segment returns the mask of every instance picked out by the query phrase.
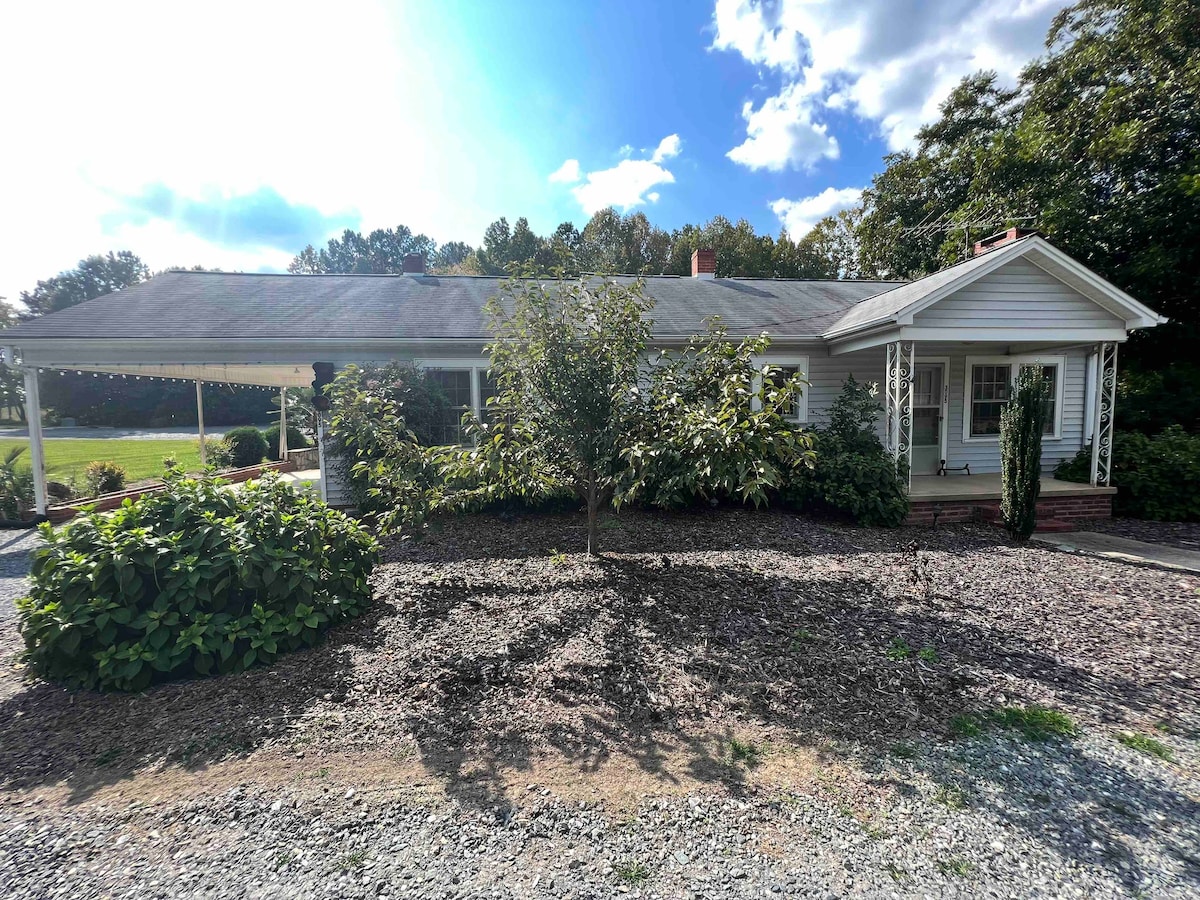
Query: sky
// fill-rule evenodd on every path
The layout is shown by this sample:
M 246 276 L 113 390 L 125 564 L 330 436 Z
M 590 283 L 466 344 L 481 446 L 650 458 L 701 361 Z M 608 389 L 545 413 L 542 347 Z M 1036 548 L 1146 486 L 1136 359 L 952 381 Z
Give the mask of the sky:
M 1004 4 L 942 0 L 594 0 L 474 0 L 188 3 L 66 3 L 47 1 L 7 9 L 0 44 L 0 294 L 11 299 L 90 254 L 132 249 L 153 269 L 198 265 L 245 271 L 282 271 L 297 251 L 342 232 L 405 225 L 437 240 L 479 244 L 488 222 L 525 215 L 540 234 L 569 219 L 581 227 L 596 209 L 640 210 L 667 230 L 722 215 L 775 235 L 784 226 L 797 239 L 824 215 L 852 205 L 889 153 L 913 146 L 914 135 L 962 76 L 988 68 L 1012 84 L 1023 65 L 1042 52 L 1047 27 L 1064 0 L 1013 0 Z

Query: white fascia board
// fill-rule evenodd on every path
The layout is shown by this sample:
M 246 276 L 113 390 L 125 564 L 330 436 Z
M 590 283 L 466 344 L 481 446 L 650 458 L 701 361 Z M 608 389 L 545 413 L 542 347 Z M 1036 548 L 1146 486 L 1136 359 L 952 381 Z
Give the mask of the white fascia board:
M 1045 344 L 1112 342 L 1124 342 L 1127 338 L 1127 332 L 1122 328 L 997 328 L 943 328 L 914 326 L 900 328 L 898 339 L 906 341 L 947 342 L 962 342 L 966 343 L 989 342 L 1010 344 L 1035 342 Z
M 901 339 L 900 329 L 894 326 L 876 330 L 868 334 L 864 334 L 835 341 L 829 342 L 829 354 L 834 356 L 880 346 Z

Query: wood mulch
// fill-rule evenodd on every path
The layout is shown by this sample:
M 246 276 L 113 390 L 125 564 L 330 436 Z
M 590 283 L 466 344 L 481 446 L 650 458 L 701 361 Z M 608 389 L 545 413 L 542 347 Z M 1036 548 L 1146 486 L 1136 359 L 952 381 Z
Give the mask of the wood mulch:
M 651 766 L 659 737 L 686 742 L 699 733 L 752 731 L 789 744 L 885 746 L 906 738 L 943 736 L 960 712 L 1005 704 L 1041 703 L 1065 710 L 1079 721 L 1144 728 L 1160 722 L 1195 730 L 1200 680 L 1200 579 L 1009 543 L 997 529 L 969 526 L 881 531 L 827 525 L 784 513 L 717 510 L 673 515 L 629 511 L 608 519 L 601 531 L 604 557 L 586 558 L 582 518 L 572 515 L 463 517 L 416 540 L 393 541 L 373 579 L 377 600 L 368 615 L 335 631 L 323 645 L 238 676 L 164 685 L 134 696 L 75 693 L 24 679 L 14 623 L 0 623 L 0 782 L 11 789 L 56 783 L 95 785 L 168 764 L 196 768 L 230 756 L 304 752 L 343 756 L 366 752 L 416 759 L 432 772 L 521 765 L 546 754 L 586 764 L 616 753 L 640 753 L 639 762 Z

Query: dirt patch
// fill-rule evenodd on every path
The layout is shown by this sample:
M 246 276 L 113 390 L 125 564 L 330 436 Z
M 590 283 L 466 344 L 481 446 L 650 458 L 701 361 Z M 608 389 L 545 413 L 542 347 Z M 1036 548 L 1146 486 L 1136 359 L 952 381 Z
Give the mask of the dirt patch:
M 1200 669 L 1200 612 L 1197 579 L 1011 544 L 995 529 L 967 527 L 887 532 L 825 526 L 787 514 L 718 511 L 696 515 L 623 514 L 605 526 L 603 560 L 567 552 L 583 545 L 582 522 L 575 516 L 462 518 L 421 539 L 393 542 L 374 578 L 377 601 L 366 616 L 334 632 L 323 646 L 282 658 L 275 666 L 220 679 L 165 685 L 136 696 L 81 694 L 23 680 L 11 624 L 0 638 L 0 777 L 9 789 L 52 789 L 71 802 L 154 777 L 158 789 L 189 790 L 219 778 L 299 780 L 305 772 L 348 784 L 365 775 L 392 790 L 417 785 L 479 804 L 511 801 L 529 784 L 549 780 L 568 789 L 616 797 L 708 785 L 734 791 L 759 779 L 780 784 L 830 772 L 838 753 L 943 738 L 953 717 L 966 710 L 1008 703 L 1046 703 L 1082 721 L 1195 729 Z

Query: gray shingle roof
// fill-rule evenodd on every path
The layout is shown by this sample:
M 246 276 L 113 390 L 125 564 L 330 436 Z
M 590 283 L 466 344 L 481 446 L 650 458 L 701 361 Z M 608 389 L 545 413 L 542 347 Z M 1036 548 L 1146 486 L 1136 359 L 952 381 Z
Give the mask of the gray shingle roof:
M 240 337 L 354 339 L 487 338 L 488 332 L 481 310 L 487 299 L 498 292 L 501 278 L 450 276 L 275 275 L 189 272 L 163 273 L 146 282 L 22 324 L 5 332 L 0 343 L 47 338 L 144 339 L 196 338 L 227 339 Z M 898 286 L 899 282 L 859 281 L 809 281 L 651 277 L 645 279 L 647 295 L 654 299 L 655 333 L 660 336 L 689 335 L 702 330 L 704 318 L 719 314 L 732 334 L 754 334 L 765 330 L 780 336 L 817 336 L 844 317 L 859 301 Z

